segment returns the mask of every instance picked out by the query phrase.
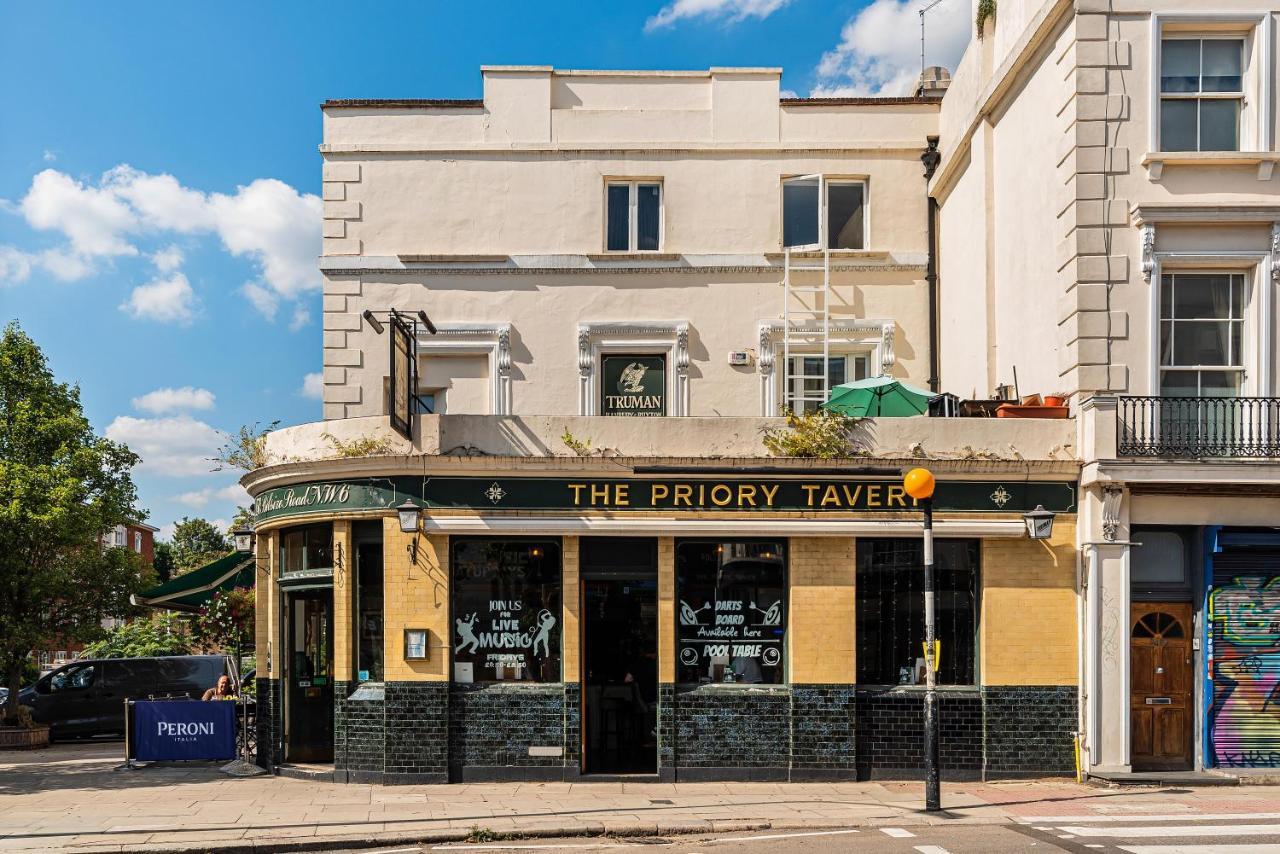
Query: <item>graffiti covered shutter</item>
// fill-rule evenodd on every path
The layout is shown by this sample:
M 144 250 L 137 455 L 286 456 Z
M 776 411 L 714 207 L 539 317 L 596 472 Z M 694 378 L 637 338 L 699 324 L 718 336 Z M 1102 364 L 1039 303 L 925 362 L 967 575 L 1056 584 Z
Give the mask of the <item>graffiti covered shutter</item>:
M 1215 765 L 1225 768 L 1280 767 L 1280 552 L 1261 551 L 1252 553 L 1215 555 L 1210 611 L 1213 628 L 1212 673 L 1214 695 L 1211 728 Z

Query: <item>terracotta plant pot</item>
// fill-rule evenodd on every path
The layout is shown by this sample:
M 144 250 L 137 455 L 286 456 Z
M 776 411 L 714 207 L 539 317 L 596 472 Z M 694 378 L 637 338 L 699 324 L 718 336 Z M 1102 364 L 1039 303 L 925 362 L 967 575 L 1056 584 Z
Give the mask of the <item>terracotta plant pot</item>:
M 996 414 L 998 418 L 1029 418 L 1052 419 L 1065 419 L 1069 417 L 1069 408 L 1065 406 L 1025 405 L 1003 404 L 997 410 Z
M 0 750 L 7 749 L 35 749 L 49 746 L 49 726 L 38 726 L 32 728 L 6 727 L 0 727 Z
M 1043 399 L 1043 405 L 1057 407 L 1066 405 L 1066 400 L 1065 396 L 1051 395 L 1046 395 Z

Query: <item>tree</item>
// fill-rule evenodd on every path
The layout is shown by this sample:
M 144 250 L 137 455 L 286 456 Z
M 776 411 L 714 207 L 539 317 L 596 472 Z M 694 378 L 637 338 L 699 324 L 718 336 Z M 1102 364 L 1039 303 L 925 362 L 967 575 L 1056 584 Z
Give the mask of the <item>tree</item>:
M 183 517 L 176 525 L 171 543 L 174 565 L 178 574 L 188 571 L 225 555 L 232 550 L 225 534 L 207 520 L 198 517 L 194 518 Z
M 176 573 L 176 566 L 174 558 L 172 544 L 164 541 L 155 541 L 153 555 L 153 567 L 158 581 L 162 583 L 170 580 Z
M 238 652 L 253 632 L 255 619 L 255 592 L 251 589 L 239 588 L 229 591 L 220 591 L 214 594 L 206 605 L 201 608 L 193 626 L 195 640 L 206 649 L 227 653 Z
M 161 613 L 129 622 L 109 630 L 106 637 L 86 647 L 81 654 L 81 658 L 106 658 L 147 657 L 191 654 L 193 650 L 189 637 L 182 632 L 176 617 L 169 613 Z
M 127 613 L 129 596 L 150 582 L 138 555 L 127 549 L 102 546 L 104 532 L 143 516 L 135 507 L 137 496 L 130 472 L 139 459 L 127 447 L 96 435 L 83 412 L 78 387 L 56 381 L 39 346 L 13 321 L 0 336 L 0 664 L 10 691 L 5 717 L 16 719 L 23 669 L 28 656 L 46 640 L 85 642 L 101 634 L 101 618 Z

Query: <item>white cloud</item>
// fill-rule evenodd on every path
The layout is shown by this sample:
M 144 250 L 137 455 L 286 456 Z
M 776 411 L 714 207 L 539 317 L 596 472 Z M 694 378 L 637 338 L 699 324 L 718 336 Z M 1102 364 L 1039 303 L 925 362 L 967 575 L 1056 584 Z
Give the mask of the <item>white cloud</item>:
M 292 317 L 289 326 L 290 331 L 297 331 L 310 323 L 311 318 L 309 310 L 300 303 L 295 305 Z
M 160 278 L 135 288 L 126 302 L 119 307 L 134 318 L 189 324 L 194 317 L 196 305 L 196 297 L 185 275 L 181 273 L 175 273 L 167 278 Z
M 902 0 L 874 0 L 843 27 L 839 44 L 823 56 L 816 70 L 817 83 L 810 94 L 816 97 L 849 96 L 909 96 L 919 75 L 919 3 Z M 943 66 L 954 71 L 969 40 L 971 31 L 970 4 L 961 0 L 946 0 L 926 15 L 926 64 Z
M 273 322 L 277 311 L 279 301 L 274 292 L 255 282 L 249 282 L 242 286 L 241 291 L 264 318 Z
M 73 281 L 86 277 L 92 270 L 91 265 L 86 257 L 72 249 L 51 249 L 36 253 L 28 253 L 11 246 L 0 246 L 0 285 L 20 283 L 28 278 L 33 269 L 42 269 L 54 277 L 62 281 Z
M 184 254 L 179 247 L 171 245 L 152 254 L 150 259 L 155 267 L 162 273 L 172 272 L 180 268 L 185 258 Z
M 45 162 L 52 162 L 56 161 L 57 157 L 56 153 L 49 149 L 45 149 L 42 154 L 42 160 Z
M 302 396 L 307 398 L 319 400 L 323 398 L 323 375 L 321 372 L 307 373 L 304 377 L 303 383 L 298 393 Z
M 135 408 L 156 414 L 184 410 L 208 410 L 213 408 L 215 403 L 215 395 L 207 389 L 187 386 L 179 388 L 161 388 L 132 399 L 132 403 Z
M 13 247 L 0 245 L 0 285 L 21 283 L 29 277 L 34 261 L 32 256 Z
M 750 17 L 765 19 L 791 0 L 674 0 L 645 22 L 645 31 L 651 31 L 670 26 L 680 20 L 696 18 L 721 19 L 731 23 L 736 23 Z
M 292 300 L 322 284 L 315 265 L 321 250 L 321 200 L 313 194 L 303 194 L 277 179 L 259 179 L 237 188 L 234 194 L 204 192 L 185 186 L 170 174 L 149 174 L 124 164 L 107 171 L 96 183 L 82 181 L 51 168 L 38 172 L 21 204 L 16 207 L 32 228 L 63 233 L 69 244 L 41 265 L 63 279 L 88 276 L 93 259 L 140 254 L 134 240 L 173 234 L 215 234 L 227 253 L 249 259 L 259 271 L 256 287 L 277 300 Z M 183 260 L 182 251 L 171 245 L 150 256 L 161 273 L 177 272 Z M 6 257 L 0 271 L 14 278 L 13 259 Z M 264 314 L 262 297 L 246 290 L 246 294 Z M 24 271 L 29 275 L 32 264 L 29 259 Z
M 186 476 L 210 473 L 214 464 L 210 462 L 225 441 L 225 435 L 211 426 L 188 415 L 181 415 L 173 417 L 143 418 L 119 415 L 104 430 L 107 438 L 124 443 L 143 459 L 138 470 L 166 476 Z
M 223 487 L 212 487 L 191 491 L 174 496 L 175 501 L 198 509 L 215 500 L 225 500 L 237 505 L 247 506 L 252 500 L 248 494 L 240 484 L 234 483 Z
M 124 236 L 139 227 L 138 216 L 111 188 L 89 186 L 53 169 L 47 169 L 34 176 L 31 187 L 21 203 L 21 209 L 28 223 L 35 229 L 59 231 L 66 235 L 74 250 L 80 254 L 94 256 L 136 255 L 137 251 Z

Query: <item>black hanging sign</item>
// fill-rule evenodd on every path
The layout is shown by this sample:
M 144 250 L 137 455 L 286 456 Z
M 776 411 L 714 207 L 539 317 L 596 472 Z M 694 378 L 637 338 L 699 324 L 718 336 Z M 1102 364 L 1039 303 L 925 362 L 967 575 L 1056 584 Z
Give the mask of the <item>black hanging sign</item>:
M 414 377 L 413 354 L 413 341 L 410 326 L 396 315 L 392 314 L 389 320 L 390 340 L 390 426 L 407 439 L 412 439 L 411 411 Z
M 601 390 L 600 413 L 604 415 L 633 416 L 662 416 L 666 414 L 665 400 L 666 382 L 666 358 L 661 355 L 621 355 L 612 354 L 601 357 Z

